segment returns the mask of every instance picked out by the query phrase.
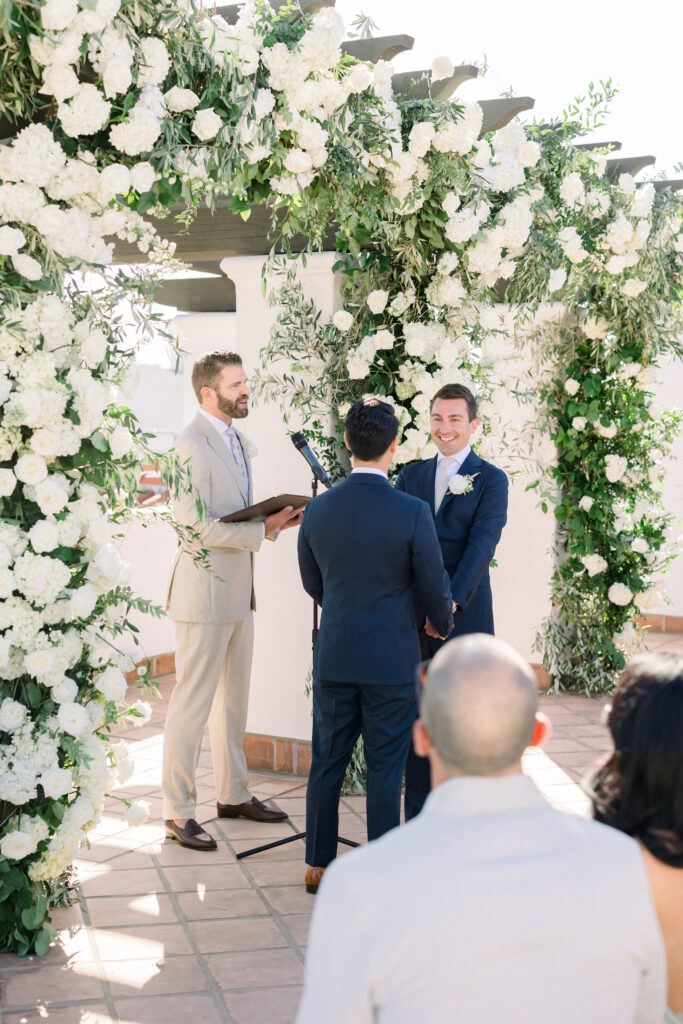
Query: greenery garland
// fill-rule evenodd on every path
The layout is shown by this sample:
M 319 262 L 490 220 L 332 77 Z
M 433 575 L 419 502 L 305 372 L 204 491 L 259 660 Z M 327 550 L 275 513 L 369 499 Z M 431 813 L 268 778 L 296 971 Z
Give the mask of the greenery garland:
M 122 396 L 130 352 L 121 304 L 126 299 L 144 336 L 157 273 L 174 264 L 171 249 L 148 222 L 182 203 L 185 221 L 205 202 L 212 207 L 222 195 L 246 218 L 251 203 L 269 201 L 284 240 L 303 230 L 316 245 L 336 223 L 347 306 L 327 324 L 291 290 L 275 350 L 292 364 L 281 376 L 267 369 L 263 388 L 277 391 L 324 431 L 326 411 L 368 390 L 394 397 L 403 423 L 402 460 L 426 454 L 426 398 L 443 377 L 473 382 L 484 401 L 490 455 L 504 436 L 495 418 L 496 398 L 508 375 L 501 351 L 514 333 L 515 311 L 545 300 L 540 271 L 523 286 L 538 245 L 558 254 L 564 245 L 551 178 L 558 166 L 557 135 L 530 134 L 514 124 L 479 142 L 481 111 L 476 104 L 397 103 L 391 93 L 391 65 L 366 65 L 340 53 L 344 25 L 332 9 L 305 19 L 294 6 L 274 13 L 267 3 L 246 3 L 234 27 L 188 0 L 26 0 L 0 9 L 0 110 L 9 140 L 0 147 L 0 849 L 0 948 L 43 953 L 50 942 L 49 903 L 60 894 L 64 873 L 102 809 L 104 795 L 129 776 L 132 766 L 124 744 L 111 744 L 111 728 L 122 720 L 146 721 L 149 705 L 125 706 L 125 675 L 134 661 L 120 645 L 131 640 L 130 607 L 149 608 L 131 594 L 115 539 L 133 501 L 138 460 L 150 450 Z M 623 350 L 623 360 L 604 370 L 619 379 L 619 367 L 672 347 L 668 304 L 677 268 L 669 199 L 657 197 L 658 225 L 642 248 L 650 262 L 646 293 L 622 298 L 611 286 L 590 300 L 615 329 L 649 332 L 642 354 L 606 334 L 601 359 Z M 157 270 L 133 275 L 111 269 L 115 237 L 135 242 Z M 579 324 L 590 295 L 571 270 L 566 311 Z M 492 287 L 501 278 L 519 286 L 514 305 L 499 308 Z M 568 351 L 564 339 L 552 349 L 589 399 L 582 366 L 558 357 Z M 174 491 L 187 486 L 186 472 L 169 458 L 162 468 Z M 608 408 L 621 419 L 649 403 L 630 401 L 638 385 L 628 384 L 623 405 Z M 648 545 L 659 552 L 664 519 L 648 520 Z M 558 425 L 565 426 L 558 382 L 547 394 L 556 398 Z M 451 65 L 441 58 L 432 77 L 449 75 Z M 132 806 L 129 821 L 144 819 L 145 806 Z M 305 338 L 294 337 L 293 324 L 309 325 Z M 642 467 L 649 448 L 630 460 Z

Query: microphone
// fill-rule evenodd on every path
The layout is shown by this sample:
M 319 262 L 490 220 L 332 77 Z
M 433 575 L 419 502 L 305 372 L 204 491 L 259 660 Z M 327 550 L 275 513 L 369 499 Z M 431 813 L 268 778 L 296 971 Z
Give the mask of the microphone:
M 307 462 L 312 471 L 315 478 L 319 481 L 327 488 L 331 488 L 332 484 L 325 470 L 311 450 L 303 433 L 298 432 L 291 434 L 291 441 Z

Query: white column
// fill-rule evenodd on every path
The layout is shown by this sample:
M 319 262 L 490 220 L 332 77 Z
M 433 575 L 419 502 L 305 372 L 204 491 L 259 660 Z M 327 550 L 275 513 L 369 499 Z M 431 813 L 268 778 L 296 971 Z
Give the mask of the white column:
M 306 677 L 311 667 L 311 639 L 313 603 L 304 592 L 300 580 L 296 552 L 297 529 L 282 532 L 276 543 L 265 542 L 256 557 L 255 582 L 257 610 L 255 618 L 255 650 L 247 728 L 249 732 L 301 739 L 311 739 L 310 699 L 305 696 Z M 277 405 L 259 400 L 239 426 L 256 446 L 257 454 L 253 461 L 254 501 L 281 493 L 310 494 L 311 472 L 288 438 L 290 432 Z M 271 308 L 263 294 L 261 271 L 266 257 L 228 257 L 220 263 L 222 271 L 236 284 L 236 301 L 234 349 L 241 354 L 248 374 L 261 365 L 259 352 L 267 343 L 270 330 L 277 316 L 277 308 Z M 331 269 L 337 257 L 333 252 L 307 255 L 305 267 L 297 260 L 298 276 L 306 293 L 324 314 L 331 315 L 340 304 L 339 286 Z
M 187 424 L 196 414 L 198 403 L 191 384 L 191 371 L 193 363 L 202 353 L 216 349 L 234 350 L 235 346 L 235 329 L 236 325 L 234 312 L 179 314 L 169 324 L 169 331 L 177 333 L 181 354 L 182 365 L 180 371 L 183 376 L 183 425 Z

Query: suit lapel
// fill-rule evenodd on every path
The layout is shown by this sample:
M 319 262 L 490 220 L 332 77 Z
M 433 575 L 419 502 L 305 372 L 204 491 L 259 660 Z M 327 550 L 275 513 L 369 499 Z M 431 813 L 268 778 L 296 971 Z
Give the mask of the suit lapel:
M 467 457 L 458 469 L 456 475 L 470 475 L 479 472 L 482 464 L 481 459 L 472 449 Z M 438 511 L 443 511 L 450 501 L 457 496 L 447 489 L 443 500 Z
M 437 467 L 437 456 L 422 463 L 422 472 L 420 475 L 420 488 L 421 492 L 418 496 L 428 504 L 434 516 L 438 510 L 434 510 L 435 490 L 435 479 Z
M 211 423 L 198 413 L 196 420 L 198 428 L 206 438 L 209 446 L 230 472 L 246 505 L 249 497 L 244 493 L 244 484 L 241 474 L 233 456 L 230 452 L 226 443 Z

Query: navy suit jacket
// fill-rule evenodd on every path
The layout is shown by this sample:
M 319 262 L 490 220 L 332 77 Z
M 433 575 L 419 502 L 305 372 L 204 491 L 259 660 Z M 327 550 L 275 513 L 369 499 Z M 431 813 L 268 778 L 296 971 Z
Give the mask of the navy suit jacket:
M 416 664 L 421 660 L 419 641 L 414 608 L 418 607 L 444 636 L 452 626 L 452 604 L 448 582 L 432 517 L 422 501 L 396 491 L 385 478 L 375 474 L 353 473 L 345 481 L 308 503 L 298 535 L 299 564 L 304 588 L 322 607 L 321 624 L 314 657 L 314 675 L 317 680 L 381 685 L 413 682 Z
M 446 570 L 450 578 L 451 593 L 458 606 L 454 619 L 453 636 L 476 632 L 494 633 L 489 566 L 507 518 L 508 482 L 506 474 L 471 451 L 458 472 L 465 475 L 475 475 L 470 493 L 457 495 L 447 491 L 438 511 L 434 513 L 434 497 L 437 457 L 404 467 L 396 481 L 396 489 L 420 498 L 428 504 L 433 516 Z

